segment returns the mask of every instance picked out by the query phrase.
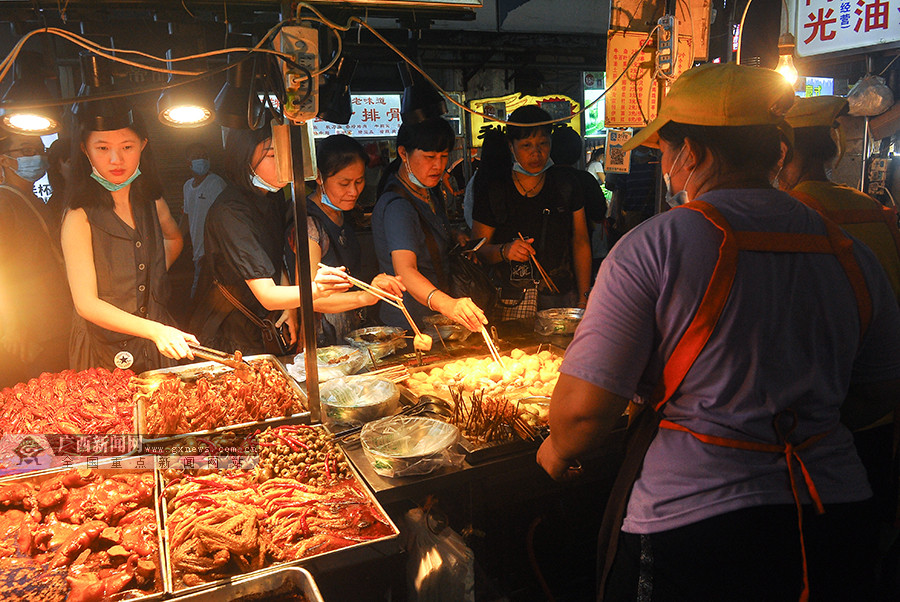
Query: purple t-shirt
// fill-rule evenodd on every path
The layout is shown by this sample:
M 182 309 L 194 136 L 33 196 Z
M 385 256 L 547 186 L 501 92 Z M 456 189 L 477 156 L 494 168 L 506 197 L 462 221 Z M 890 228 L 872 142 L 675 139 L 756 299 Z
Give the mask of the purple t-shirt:
M 858 501 L 872 496 L 865 473 L 854 449 L 851 433 L 839 421 L 839 409 L 851 383 L 877 382 L 900 378 L 900 311 L 880 265 L 866 246 L 855 244 L 854 249 L 872 296 L 873 318 L 864 339 L 860 341 L 857 303 L 848 279 L 834 255 L 741 252 L 731 293 L 712 337 L 663 412 L 667 419 L 700 433 L 750 441 L 777 443 L 772 416 L 789 407 L 796 411 L 800 421 L 791 439 L 796 444 L 815 434 L 831 431 L 822 441 L 800 453 L 825 504 Z M 651 218 L 624 237 L 603 262 L 583 320 L 568 350 L 561 371 L 627 398 L 650 397 L 665 362 L 693 318 L 717 261 L 721 233 L 698 212 L 680 209 Z M 676 528 L 736 509 L 765 504 L 792 504 L 784 455 L 731 449 L 705 444 L 684 432 L 661 430 L 650 447 L 630 499 L 623 530 L 632 533 L 653 533 Z M 778 190 L 717 190 L 701 196 L 723 214 L 734 230 L 824 234 L 824 227 L 817 214 Z M 810 500 L 801 484 L 802 500 Z

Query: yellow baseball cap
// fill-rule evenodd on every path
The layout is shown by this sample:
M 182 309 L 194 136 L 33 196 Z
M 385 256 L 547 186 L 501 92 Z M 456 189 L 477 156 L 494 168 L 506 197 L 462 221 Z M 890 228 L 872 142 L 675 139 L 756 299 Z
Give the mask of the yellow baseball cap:
M 732 63 L 722 64 L 709 63 L 687 70 L 675 80 L 666 96 L 662 101 L 658 116 L 623 145 L 623 150 L 631 150 L 640 145 L 658 146 L 658 130 L 671 121 L 691 125 L 718 126 L 784 125 L 784 116 L 795 100 L 794 91 L 784 78 L 774 70 L 739 65 Z
M 786 115 L 785 119 L 792 128 L 815 127 L 833 127 L 838 116 L 849 113 L 849 104 L 846 98 L 835 96 L 815 96 L 817 97 L 799 98 Z

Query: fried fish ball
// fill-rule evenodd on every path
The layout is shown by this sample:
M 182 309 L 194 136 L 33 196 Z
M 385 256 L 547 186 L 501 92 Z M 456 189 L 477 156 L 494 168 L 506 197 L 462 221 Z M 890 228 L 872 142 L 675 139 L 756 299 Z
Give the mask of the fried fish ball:
M 414 381 L 424 382 L 427 378 L 428 375 L 424 372 L 411 373 L 410 378 L 413 382 Z
M 431 336 L 424 334 L 418 334 L 414 336 L 414 349 L 421 351 L 430 351 L 432 347 L 433 340 Z
M 540 370 L 541 366 L 540 359 L 534 356 L 529 356 L 522 360 L 522 362 L 525 366 L 527 370 L 532 371 L 536 371 Z
M 546 350 L 545 350 L 536 355 L 543 360 L 548 360 L 552 358 L 552 355 L 550 351 Z
M 512 359 L 517 360 L 521 359 L 522 357 L 526 355 L 524 351 L 518 348 L 514 349 L 510 352 L 510 357 L 512 357 Z

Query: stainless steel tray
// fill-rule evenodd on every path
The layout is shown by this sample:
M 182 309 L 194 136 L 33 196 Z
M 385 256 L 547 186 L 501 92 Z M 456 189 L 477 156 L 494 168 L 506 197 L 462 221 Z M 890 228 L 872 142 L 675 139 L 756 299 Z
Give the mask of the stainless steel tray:
M 260 596 L 264 600 L 273 601 L 279 595 L 292 590 L 303 593 L 308 602 L 324 602 L 312 575 L 306 569 L 299 567 L 282 567 L 257 574 L 249 577 L 243 576 L 229 580 L 221 585 L 185 595 L 177 593 L 173 599 L 182 602 L 233 602 L 248 596 Z
M 310 423 L 310 414 L 308 410 L 287 416 L 272 417 L 262 421 L 255 421 L 221 426 L 214 429 L 184 433 L 171 433 L 164 437 L 155 437 L 147 434 L 146 417 L 148 395 L 139 393 L 135 409 L 135 427 L 144 444 L 154 445 L 168 441 L 177 436 L 204 436 L 239 428 L 258 428 L 262 430 L 270 426 L 291 423 Z M 191 380 L 203 375 L 219 375 L 232 369 L 215 362 L 202 362 L 192 364 L 144 372 L 136 378 L 151 378 L 155 375 L 173 374 L 184 380 Z M 302 407 L 308 408 L 308 399 L 306 394 L 277 358 L 271 353 L 244 357 L 247 362 L 261 360 L 269 361 L 284 377 Z
M 160 481 L 155 468 L 154 458 L 150 456 L 131 456 L 100 461 L 95 464 L 91 462 L 73 464 L 67 467 L 60 467 L 0 478 L 0 485 L 21 482 L 29 482 L 38 485 L 62 473 L 72 470 L 83 468 L 90 468 L 109 475 L 151 472 L 154 476 L 154 499 L 153 506 L 157 529 L 159 557 L 157 563 L 162 590 L 126 599 L 139 602 L 146 602 L 164 600 L 169 590 L 167 576 L 169 572 L 167 564 L 167 555 L 164 550 L 163 525 L 158 502 L 160 495 Z M 130 588 L 107 599 L 114 600 L 124 599 L 123 592 L 140 592 L 135 588 Z M 0 572 L 0 580 L 4 576 Z
M 169 533 L 166 527 L 163 534 L 166 559 L 166 591 L 177 594 L 179 597 L 201 592 L 212 588 L 216 590 L 239 579 L 263 576 L 278 570 L 293 567 L 304 567 L 314 572 L 325 571 L 342 568 L 399 553 L 400 548 L 398 543 L 399 529 L 384 509 L 356 468 L 348 459 L 348 465 L 360 489 L 385 519 L 394 534 L 376 540 L 361 542 L 335 550 L 297 560 L 273 563 L 261 569 L 238 576 L 234 576 L 194 586 L 175 588 L 174 575 L 169 556 Z M 167 505 L 160 495 L 160 503 L 164 526 L 167 526 L 168 516 Z M 166 484 L 160 472 L 160 485 L 163 489 Z

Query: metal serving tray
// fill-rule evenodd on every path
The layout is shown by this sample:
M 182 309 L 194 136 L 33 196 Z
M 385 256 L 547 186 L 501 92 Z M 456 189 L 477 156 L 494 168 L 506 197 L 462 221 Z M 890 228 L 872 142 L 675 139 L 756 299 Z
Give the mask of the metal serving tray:
M 139 393 L 135 409 L 135 427 L 144 444 L 156 445 L 170 440 L 177 436 L 206 436 L 234 429 L 254 427 L 263 430 L 267 427 L 290 423 L 310 423 L 307 395 L 276 357 L 270 353 L 244 357 L 247 362 L 262 360 L 272 363 L 284 377 L 300 403 L 307 410 L 288 416 L 271 417 L 265 420 L 226 425 L 213 429 L 184 433 L 173 433 L 163 437 L 155 437 L 147 435 L 146 416 L 148 395 Z M 143 372 L 137 378 L 151 378 L 155 375 L 173 374 L 186 381 L 190 381 L 202 375 L 220 375 L 233 369 L 215 362 L 202 362 Z
M 172 599 L 178 602 L 234 602 L 253 595 L 254 602 L 274 601 L 289 591 L 302 592 L 308 602 L 324 602 L 312 575 L 306 569 L 299 567 L 282 568 L 282 567 L 248 577 L 244 576 L 228 580 L 220 586 L 185 595 L 178 594 Z
M 360 489 L 385 519 L 392 530 L 394 534 L 376 540 L 361 542 L 342 548 L 296 560 L 275 563 L 258 570 L 194 586 L 175 588 L 174 575 L 169 556 L 169 536 L 168 529 L 164 528 L 163 539 L 166 558 L 166 573 L 165 577 L 166 591 L 177 595 L 179 600 L 186 596 L 212 589 L 218 592 L 220 588 L 241 579 L 261 577 L 273 572 L 293 567 L 303 567 L 314 572 L 323 572 L 342 568 L 393 555 L 400 552 L 398 539 L 399 529 L 374 495 L 352 462 L 348 460 L 348 465 Z M 168 519 L 167 505 L 161 495 L 160 503 L 164 526 L 166 528 Z M 160 487 L 163 488 L 167 485 L 159 472 Z M 209 600 L 220 600 L 214 597 Z
M 0 478 L 0 485 L 22 482 L 28 482 L 38 485 L 62 473 L 72 470 L 87 468 L 101 472 L 107 475 L 151 472 L 154 476 L 154 499 L 153 506 L 157 529 L 159 558 L 157 564 L 162 590 L 126 599 L 137 602 L 149 602 L 165 599 L 169 590 L 167 576 L 169 572 L 167 564 L 167 555 L 164 550 L 163 525 L 158 501 L 160 496 L 160 479 L 155 470 L 154 458 L 150 456 L 131 456 L 100 461 L 96 465 L 90 462 L 84 463 L 75 463 L 68 467 L 60 467 Z M 135 587 L 121 592 L 105 600 L 120 600 L 125 599 L 124 592 L 140 592 Z M 4 576 L 0 571 L 0 581 Z

